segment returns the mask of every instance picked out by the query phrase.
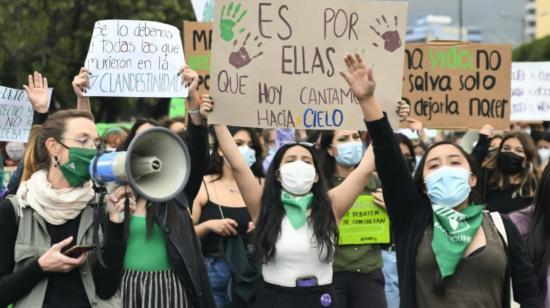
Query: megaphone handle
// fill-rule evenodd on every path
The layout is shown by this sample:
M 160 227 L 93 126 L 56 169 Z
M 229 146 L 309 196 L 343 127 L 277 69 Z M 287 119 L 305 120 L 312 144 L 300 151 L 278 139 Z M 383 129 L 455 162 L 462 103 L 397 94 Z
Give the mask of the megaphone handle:
M 104 229 L 105 223 L 104 224 L 105 212 L 104 193 L 100 193 L 99 199 L 94 208 L 93 233 L 93 242 L 95 246 L 97 258 L 100 265 L 107 269 L 108 269 L 104 261 L 103 256 L 102 248 L 104 243 L 100 243 L 99 236 L 99 228 Z M 105 232 L 104 237 L 108 236 Z

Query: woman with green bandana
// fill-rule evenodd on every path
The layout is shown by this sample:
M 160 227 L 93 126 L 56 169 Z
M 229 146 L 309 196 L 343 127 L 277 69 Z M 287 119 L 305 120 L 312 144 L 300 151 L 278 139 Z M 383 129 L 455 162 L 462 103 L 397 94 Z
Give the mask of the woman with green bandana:
M 264 187 L 261 186 L 241 155 L 227 127 L 219 125 L 214 126 L 222 150 L 230 165 L 250 215 L 256 224 L 254 244 L 255 252 L 262 263 L 262 273 L 265 284 L 257 295 L 254 307 L 309 307 L 337 307 L 334 290 L 332 285 L 334 253 L 338 239 L 338 224 L 366 186 L 373 171 L 373 162 L 372 151 L 367 151 L 358 165 L 341 184 L 331 189 L 327 188 L 327 180 L 321 169 L 317 151 L 311 143 L 288 143 L 278 149 L 266 174 Z M 364 93 L 357 95 L 359 102 L 373 98 L 374 92 L 374 84 L 369 84 Z M 212 100 L 204 100 L 200 107 L 206 115 L 213 109 Z
M 374 98 L 361 101 L 376 159 L 376 169 L 382 182 L 384 198 L 389 215 L 398 258 L 398 268 L 401 300 L 400 307 L 447 307 L 460 308 L 511 307 L 510 278 L 513 286 L 513 299 L 524 307 L 537 307 L 537 288 L 532 267 L 525 252 L 523 242 L 516 228 L 507 218 L 502 218 L 508 242 L 503 240 L 495 224 L 479 203 L 475 193 L 477 181 L 475 163 L 463 149 L 451 143 L 444 142 L 433 145 L 426 153 L 419 165 L 413 181 L 407 164 L 393 135 L 392 129 L 378 102 Z M 347 80 L 356 96 L 363 92 L 367 85 L 374 82 L 371 69 L 366 66 L 360 58 L 347 57 L 350 70 Z

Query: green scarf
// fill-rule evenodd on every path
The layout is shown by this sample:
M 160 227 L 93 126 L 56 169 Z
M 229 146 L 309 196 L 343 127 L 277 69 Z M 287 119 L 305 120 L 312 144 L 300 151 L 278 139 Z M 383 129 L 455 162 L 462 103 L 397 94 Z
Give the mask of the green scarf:
M 281 200 L 287 216 L 290 222 L 294 229 L 299 229 L 307 220 L 307 211 L 311 206 L 312 201 L 313 197 L 313 192 L 303 196 L 294 196 L 282 190 L 281 196 Z
M 432 248 L 435 255 L 436 261 L 443 278 L 450 276 L 454 273 L 463 256 L 464 252 L 475 235 L 483 220 L 483 212 L 484 206 L 478 205 L 471 205 L 459 212 L 449 208 L 435 205 L 432 205 L 433 210 L 434 228 L 433 233 Z

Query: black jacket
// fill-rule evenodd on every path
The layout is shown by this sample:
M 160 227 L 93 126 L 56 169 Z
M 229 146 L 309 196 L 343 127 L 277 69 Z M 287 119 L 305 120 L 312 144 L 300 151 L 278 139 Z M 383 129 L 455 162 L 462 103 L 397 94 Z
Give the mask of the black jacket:
M 192 307 L 209 308 L 215 308 L 212 291 L 203 258 L 199 242 L 196 235 L 190 213 L 192 203 L 200 188 L 203 177 L 207 169 L 209 158 L 208 134 L 206 126 L 195 126 L 189 118 L 185 142 L 188 148 L 191 160 L 191 166 L 189 181 L 181 194 L 172 202 L 158 203 L 153 206 L 154 219 L 164 232 L 169 259 L 173 269 L 181 280 Z M 176 206 L 177 210 L 171 210 L 169 206 Z M 177 222 L 170 224 L 171 219 Z
M 376 169 L 382 182 L 383 193 L 391 223 L 396 247 L 400 294 L 400 308 L 417 308 L 416 291 L 416 263 L 417 251 L 424 232 L 427 227 L 433 224 L 433 212 L 428 199 L 418 193 L 412 179 L 398 144 L 393 136 L 393 132 L 386 117 L 382 119 L 366 123 L 372 142 L 375 155 Z M 538 292 L 532 265 L 528 259 L 521 236 L 509 218 L 503 217 L 508 239 L 508 267 L 504 289 L 503 308 L 510 307 L 510 278 L 513 278 L 514 299 L 521 304 L 521 308 L 538 307 Z

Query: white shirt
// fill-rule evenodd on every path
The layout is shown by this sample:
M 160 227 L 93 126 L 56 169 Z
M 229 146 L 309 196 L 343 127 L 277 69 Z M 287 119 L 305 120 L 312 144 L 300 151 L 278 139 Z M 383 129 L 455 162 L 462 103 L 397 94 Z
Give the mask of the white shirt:
M 282 219 L 280 235 L 276 243 L 276 253 L 273 259 L 262 267 L 262 274 L 265 281 L 272 284 L 287 287 L 296 287 L 296 279 L 309 276 L 315 276 L 318 280 L 318 285 L 322 285 L 331 284 L 333 275 L 332 260 L 328 263 L 321 261 L 326 254 L 326 248 L 324 253 L 320 255 L 321 247 L 317 247 L 317 241 L 313 231 L 312 223 L 306 223 L 298 229 L 294 229 L 286 215 Z

